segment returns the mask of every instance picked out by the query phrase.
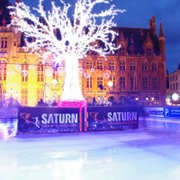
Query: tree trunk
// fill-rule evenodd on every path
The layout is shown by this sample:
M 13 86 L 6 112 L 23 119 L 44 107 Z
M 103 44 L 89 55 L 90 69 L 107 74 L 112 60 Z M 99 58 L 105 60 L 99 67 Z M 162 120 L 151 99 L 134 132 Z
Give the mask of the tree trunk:
M 66 57 L 65 64 L 65 77 L 63 93 L 61 99 L 61 101 L 84 101 L 84 97 L 83 97 L 81 88 L 80 87 L 79 70 L 79 62 L 76 56 L 75 56 L 72 55 L 67 58 Z

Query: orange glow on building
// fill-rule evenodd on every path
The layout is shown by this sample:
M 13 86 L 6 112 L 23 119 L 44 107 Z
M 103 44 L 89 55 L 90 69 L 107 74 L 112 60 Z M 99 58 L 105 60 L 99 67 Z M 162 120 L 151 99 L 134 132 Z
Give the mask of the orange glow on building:
M 156 31 L 155 16 L 150 21 L 150 28 L 122 28 L 120 27 L 114 28 L 119 35 L 116 40 L 116 44 L 121 44 L 121 48 L 114 54 L 107 55 L 107 61 L 94 52 L 90 52 L 85 60 L 80 60 L 79 69 L 81 86 L 83 94 L 88 103 L 92 103 L 94 97 L 98 103 L 106 104 L 110 102 L 120 105 L 161 105 L 165 104 L 165 94 L 166 90 L 165 79 L 165 40 L 161 22 L 159 36 L 157 36 Z M 35 106 L 41 98 L 46 102 L 50 104 L 55 99 L 60 100 L 62 93 L 64 82 L 64 67 L 53 67 L 52 60 L 50 59 L 43 65 L 42 60 L 37 55 L 26 52 L 23 48 L 25 45 L 23 39 L 23 34 L 16 32 L 13 27 L 7 27 L 4 21 L 0 23 L 0 98 L 1 102 L 8 100 L 11 97 L 18 100 L 22 106 Z

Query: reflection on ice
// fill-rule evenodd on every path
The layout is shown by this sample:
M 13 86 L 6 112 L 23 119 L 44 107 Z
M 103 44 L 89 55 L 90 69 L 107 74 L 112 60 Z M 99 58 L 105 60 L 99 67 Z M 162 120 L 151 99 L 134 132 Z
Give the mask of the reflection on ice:
M 97 132 L 89 133 L 74 133 L 50 135 L 18 135 L 5 141 L 0 141 L 0 179 L 5 180 L 37 180 L 41 179 L 46 180 L 86 180 L 99 179 L 108 180 L 112 179 L 135 180 L 157 180 L 161 179 L 166 180 L 179 180 L 180 176 L 180 153 L 179 149 L 180 145 L 180 134 L 171 134 L 136 130 L 136 131 Z
M 17 132 L 17 128 L 18 120 L 16 119 L 0 119 L 0 139 L 3 138 L 5 140 L 10 137 L 12 137 L 16 136 Z

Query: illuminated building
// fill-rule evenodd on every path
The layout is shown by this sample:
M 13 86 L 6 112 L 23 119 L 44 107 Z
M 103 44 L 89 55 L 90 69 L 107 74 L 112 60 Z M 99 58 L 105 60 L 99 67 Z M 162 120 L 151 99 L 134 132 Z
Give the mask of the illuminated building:
M 179 97 L 177 100 L 173 100 L 173 95 L 178 94 L 176 95 L 180 95 L 180 65 L 179 63 L 178 68 L 176 71 L 169 74 L 168 74 L 167 78 L 168 78 L 169 87 L 167 87 L 167 96 L 166 101 L 168 101 L 168 104 L 171 105 L 179 105 L 180 103 Z
M 163 33 L 162 24 L 160 24 L 160 29 L 159 36 L 156 35 L 156 31 L 155 16 L 150 21 L 150 28 L 121 28 L 119 27 L 115 29 L 119 35 L 116 40 L 116 44 L 121 44 L 121 48 L 114 54 L 107 55 L 107 61 L 94 52 L 89 52 L 87 58 L 83 60 L 80 60 L 80 80 L 84 98 L 91 104 L 94 96 L 98 102 L 104 103 L 108 100 L 120 104 L 158 105 L 164 104 L 165 100 L 165 38 Z M 0 7 L 1 16 L 0 39 L 0 58 L 1 62 L 0 66 L 1 100 L 11 97 L 17 98 L 21 105 L 35 106 L 42 97 L 46 101 L 52 101 L 55 97 L 58 101 L 61 97 L 64 83 L 64 67 L 54 67 L 50 58 L 45 66 L 37 55 L 27 52 L 22 48 L 25 46 L 22 33 L 16 33 L 14 27 L 7 27 L 10 18 L 5 7 Z M 7 16 L 3 16 L 6 12 Z

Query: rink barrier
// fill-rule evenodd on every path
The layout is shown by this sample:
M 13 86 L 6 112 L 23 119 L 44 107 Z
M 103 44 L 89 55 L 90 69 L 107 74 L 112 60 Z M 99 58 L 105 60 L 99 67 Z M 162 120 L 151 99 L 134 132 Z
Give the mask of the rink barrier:
M 139 119 L 139 127 L 141 128 L 145 128 L 153 130 L 158 130 L 176 132 L 180 132 L 180 108 L 178 107 L 144 107 L 144 116 L 141 116 Z
M 87 120 L 88 124 L 87 129 L 89 131 L 93 131 L 112 130 L 116 130 L 133 129 L 137 129 L 138 127 L 138 121 L 139 115 L 142 110 L 140 107 L 88 107 L 87 110 Z
M 81 108 L 72 108 L 40 107 L 31 107 L 9 108 L 0 108 L 0 136 L 14 136 L 18 133 L 45 133 L 68 132 L 96 131 L 111 130 L 116 130 L 144 128 L 171 130 L 179 131 L 180 127 L 180 108 L 174 107 L 115 107 L 111 107 L 91 106 L 93 107 Z
M 19 108 L 18 117 L 18 133 L 49 133 L 70 132 L 78 132 L 82 131 L 82 125 L 81 121 L 82 115 L 81 108 L 66 108 L 46 107 L 21 107 L 23 108 Z
M 139 128 L 143 128 L 153 130 L 167 131 L 172 132 L 180 132 L 180 120 L 179 118 L 165 117 L 140 117 L 139 120 Z
M 140 108 L 134 107 L 96 107 L 78 108 L 74 108 L 38 107 L 23 107 L 19 108 L 18 117 L 18 133 L 48 133 L 71 132 L 94 131 L 110 130 L 125 129 L 138 129 L 138 122 L 139 112 Z

